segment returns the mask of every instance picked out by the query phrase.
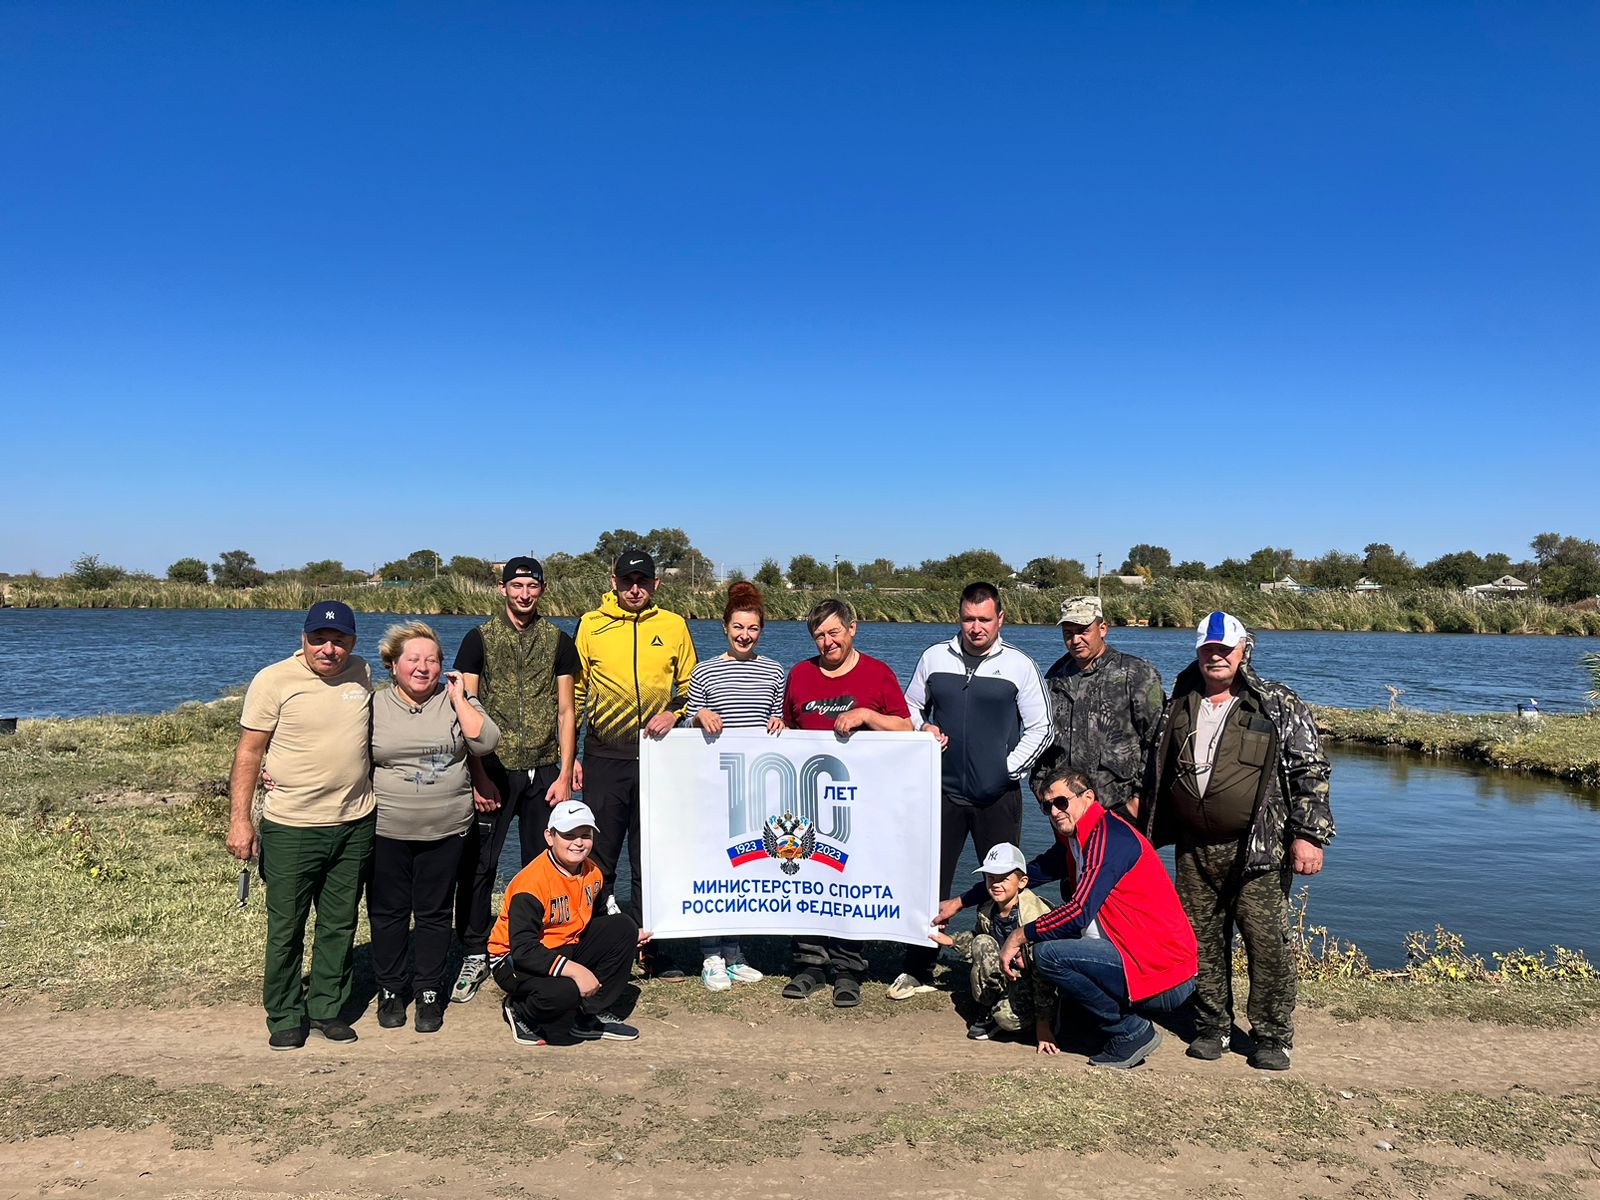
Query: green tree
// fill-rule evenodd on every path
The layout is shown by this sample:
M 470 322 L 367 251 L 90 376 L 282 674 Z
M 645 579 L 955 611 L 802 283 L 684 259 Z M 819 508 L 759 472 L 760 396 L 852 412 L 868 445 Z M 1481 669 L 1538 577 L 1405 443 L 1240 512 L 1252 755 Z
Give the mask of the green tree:
M 1247 561 L 1245 565 L 1248 583 L 1262 583 L 1275 581 L 1291 573 L 1295 558 L 1292 549 L 1267 546 L 1254 552 Z
M 1443 555 L 1423 565 L 1419 572 L 1422 582 L 1431 587 L 1458 589 L 1488 581 L 1483 561 L 1475 551 L 1466 550 Z
M 1230 557 L 1225 559 L 1212 570 L 1213 577 L 1219 582 L 1235 586 L 1252 586 L 1262 580 L 1251 579 L 1251 566 L 1246 561 Z
M 792 557 L 789 563 L 787 573 L 788 582 L 795 588 L 810 588 L 831 586 L 832 581 L 832 570 L 825 567 L 809 554 L 801 554 Z
M 1012 568 L 995 552 L 989 549 L 975 548 L 962 551 L 940 560 L 925 560 L 921 566 L 921 573 L 930 580 L 940 583 L 963 586 L 970 582 L 984 580 L 999 586 L 1012 574 Z
M 106 589 L 126 577 L 127 573 L 122 567 L 101 561 L 98 555 L 86 553 L 75 559 L 71 565 L 69 579 L 75 587 L 83 589 Z
M 303 582 L 316 585 L 332 585 L 347 582 L 348 573 L 342 562 L 335 560 L 320 560 L 306 563 L 299 571 L 299 576 Z
M 782 588 L 786 584 L 781 566 L 775 559 L 768 557 L 763 560 L 755 575 L 755 582 L 764 588 Z
M 383 565 L 379 572 L 386 581 L 418 582 L 435 578 L 442 568 L 443 560 L 437 551 L 430 549 L 418 549 L 402 559 L 392 561 Z
M 600 533 L 592 552 L 600 562 L 604 564 L 606 572 L 610 573 L 620 555 L 626 550 L 633 549 L 649 550 L 647 538 L 635 531 L 621 528 Z M 658 560 L 656 564 L 659 571 L 662 565 Z
M 852 561 L 847 559 L 839 559 L 837 566 L 836 576 L 841 590 L 855 589 L 861 587 L 861 582 L 858 569 Z
M 1571 603 L 1600 593 L 1600 542 L 1546 532 L 1534 538 L 1531 543 L 1539 573 L 1539 587 L 1543 595 L 1557 603 Z
M 1395 551 L 1388 543 L 1370 543 L 1363 548 L 1362 574 L 1374 582 L 1386 587 L 1403 587 L 1416 582 L 1417 568 L 1407 553 Z
M 1355 555 L 1330 549 L 1322 557 L 1305 563 L 1302 582 L 1320 588 L 1345 589 L 1352 588 L 1362 573 L 1363 560 Z
M 184 557 L 174 562 L 167 569 L 166 576 L 169 581 L 181 583 L 204 585 L 209 582 L 209 567 L 204 561 L 194 557 Z
M 746 581 L 747 577 L 744 571 L 738 567 L 734 567 L 729 569 L 723 582 L 728 585 L 740 582 Z
M 214 581 L 219 587 L 242 588 L 258 586 L 266 580 L 265 572 L 258 568 L 254 556 L 241 549 L 222 552 L 220 559 L 212 568 Z
M 1173 578 L 1184 581 L 1204 581 L 1208 575 L 1208 570 L 1204 561 L 1194 560 L 1186 560 L 1179 563 L 1173 570 Z
M 487 560 L 473 556 L 455 555 L 448 562 L 446 570 L 451 576 L 482 582 L 498 582 L 492 564 Z
M 1086 581 L 1086 569 L 1080 560 L 1051 556 L 1040 556 L 1029 561 L 1018 573 L 1021 580 L 1040 588 L 1076 587 L 1083 586 Z
M 640 548 L 645 549 L 654 559 L 658 572 L 671 567 L 684 567 L 687 575 L 688 557 L 695 552 L 685 531 L 678 528 L 657 528 L 646 534 Z
M 1118 573 L 1125 575 L 1135 574 L 1138 567 L 1149 567 L 1152 576 L 1163 576 L 1171 573 L 1172 563 L 1170 551 L 1164 547 L 1148 544 L 1138 544 L 1131 547 Z
M 887 558 L 880 557 L 858 568 L 858 578 L 864 586 L 874 588 L 892 587 L 896 582 L 899 572 L 895 563 Z

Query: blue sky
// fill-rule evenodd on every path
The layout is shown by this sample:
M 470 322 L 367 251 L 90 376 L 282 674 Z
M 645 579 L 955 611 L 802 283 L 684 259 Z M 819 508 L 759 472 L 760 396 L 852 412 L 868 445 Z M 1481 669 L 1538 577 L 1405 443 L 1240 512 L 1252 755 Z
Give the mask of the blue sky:
M 714 560 L 750 565 L 766 553 L 916 560 L 982 544 L 1018 563 L 1042 553 L 1117 560 L 1138 540 L 1211 562 L 1271 543 L 1309 555 L 1384 539 L 1422 559 L 1463 547 L 1520 553 L 1540 530 L 1600 536 L 1594 490 L 1600 361 L 1600 6 L 1589 4 L 300 4 L 9 4 L 0 9 L 0 372 L 11 461 L 0 569 L 59 571 L 81 552 L 159 572 L 176 557 L 245 547 L 268 569 L 331 556 L 364 567 L 427 545 L 450 555 L 587 549 L 603 528 L 682 526 Z

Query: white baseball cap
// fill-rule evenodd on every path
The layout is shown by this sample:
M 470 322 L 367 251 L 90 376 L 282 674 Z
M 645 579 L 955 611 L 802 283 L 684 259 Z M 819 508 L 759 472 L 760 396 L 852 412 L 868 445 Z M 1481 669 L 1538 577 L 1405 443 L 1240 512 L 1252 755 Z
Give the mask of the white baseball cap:
M 1026 861 L 1020 849 L 1012 843 L 1000 843 L 990 849 L 980 866 L 974 873 L 989 875 L 1005 875 L 1015 870 L 1026 871 Z
M 1220 644 L 1230 649 L 1235 647 L 1248 636 L 1246 629 L 1238 619 L 1222 611 L 1213 611 L 1197 625 L 1196 650 L 1208 644 Z
M 551 812 L 547 825 L 559 833 L 569 833 L 573 830 L 585 826 L 597 828 L 597 822 L 591 809 L 584 802 L 569 800 L 557 805 Z

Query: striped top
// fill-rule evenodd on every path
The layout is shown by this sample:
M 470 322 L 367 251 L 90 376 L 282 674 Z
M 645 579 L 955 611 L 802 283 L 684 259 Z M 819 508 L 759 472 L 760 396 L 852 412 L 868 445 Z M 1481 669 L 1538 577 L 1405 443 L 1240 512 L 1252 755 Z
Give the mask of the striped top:
M 688 701 L 684 723 L 690 725 L 700 709 L 705 708 L 717 713 L 727 728 L 764 728 L 770 717 L 782 715 L 785 675 L 783 668 L 774 660 L 764 656 L 742 661 L 720 655 L 697 663 L 690 677 Z

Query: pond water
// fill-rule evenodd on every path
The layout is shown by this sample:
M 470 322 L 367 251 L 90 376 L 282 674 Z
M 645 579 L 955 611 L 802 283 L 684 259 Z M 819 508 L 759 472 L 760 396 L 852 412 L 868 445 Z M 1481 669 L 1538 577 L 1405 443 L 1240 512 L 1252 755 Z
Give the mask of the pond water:
M 1309 893 L 1310 920 L 1362 946 L 1379 966 L 1402 962 L 1405 932 L 1441 924 L 1465 936 L 1476 953 L 1562 944 L 1600 957 L 1594 912 L 1600 899 L 1600 793 L 1509 772 L 1406 754 L 1341 748 L 1334 752 L 1333 802 L 1340 833 Z M 162 710 L 188 700 L 211 699 L 296 647 L 301 614 L 254 610 L 0 610 L 0 716 L 38 716 Z M 1600 638 L 1265 632 L 1260 635 L 1255 663 L 1264 675 L 1290 683 L 1307 701 L 1352 707 L 1385 703 L 1387 683 L 1404 689 L 1403 702 L 1423 709 L 1508 710 L 1531 697 L 1549 711 L 1579 710 L 1588 683 L 1577 657 L 1600 648 Z M 952 635 L 952 627 L 876 623 L 860 630 L 859 648 L 885 659 L 905 682 L 925 646 Z M 1116 629 L 1111 643 L 1155 662 L 1168 685 L 1193 655 L 1193 634 L 1183 630 Z M 802 624 L 773 622 L 761 649 L 787 666 L 814 652 Z M 1061 642 L 1055 627 L 1007 627 L 1006 636 L 1045 667 L 1059 655 Z M 480 617 L 429 617 L 450 650 Z M 1035 808 L 1027 809 L 1023 848 L 1032 854 L 1048 845 L 1049 831 Z M 719 653 L 724 644 L 719 623 L 693 622 L 693 634 L 703 653 Z M 367 652 L 394 614 L 359 614 Z M 962 876 L 977 866 L 969 848 Z

